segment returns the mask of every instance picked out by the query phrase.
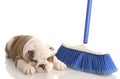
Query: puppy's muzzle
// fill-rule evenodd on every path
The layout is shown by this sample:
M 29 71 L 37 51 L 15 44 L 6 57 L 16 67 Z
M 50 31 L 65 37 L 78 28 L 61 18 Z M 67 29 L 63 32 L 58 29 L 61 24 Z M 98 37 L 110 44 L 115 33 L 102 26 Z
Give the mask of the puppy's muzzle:
M 42 67 L 40 68 L 45 69 L 45 64 L 41 64 L 37 67 Z

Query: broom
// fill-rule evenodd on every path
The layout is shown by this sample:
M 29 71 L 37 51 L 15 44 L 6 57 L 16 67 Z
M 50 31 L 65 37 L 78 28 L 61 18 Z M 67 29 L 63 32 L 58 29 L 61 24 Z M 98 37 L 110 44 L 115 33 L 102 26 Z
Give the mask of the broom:
M 69 67 L 74 69 L 79 70 L 90 73 L 93 73 L 101 75 L 105 75 L 112 74 L 112 73 L 117 71 L 117 69 L 111 57 L 108 53 L 104 54 L 90 50 L 86 47 L 86 45 L 88 42 L 88 38 L 90 23 L 91 10 L 92 4 L 92 0 L 88 0 L 87 4 L 86 19 L 85 24 L 84 37 L 83 44 L 79 46 L 73 46 L 63 43 L 58 50 L 56 54 L 57 58 L 63 62 Z

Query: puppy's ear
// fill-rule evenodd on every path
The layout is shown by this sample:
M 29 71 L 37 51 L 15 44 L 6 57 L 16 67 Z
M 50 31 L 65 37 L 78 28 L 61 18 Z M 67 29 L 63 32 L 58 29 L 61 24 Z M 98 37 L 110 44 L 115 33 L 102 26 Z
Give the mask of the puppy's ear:
M 48 59 L 47 59 L 50 63 L 54 63 L 54 56 L 50 56 L 52 57 L 48 57 Z
M 34 55 L 34 50 L 28 50 L 27 55 L 28 61 L 31 61 L 33 59 Z

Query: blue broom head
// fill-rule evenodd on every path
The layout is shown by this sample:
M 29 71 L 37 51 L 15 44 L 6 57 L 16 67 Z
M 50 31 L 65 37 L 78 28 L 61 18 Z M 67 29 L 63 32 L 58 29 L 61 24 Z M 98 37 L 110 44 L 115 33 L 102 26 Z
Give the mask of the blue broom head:
M 85 72 L 98 74 L 101 75 L 107 75 L 112 74 L 112 73 L 117 71 L 117 69 L 110 55 L 108 54 L 99 55 L 93 54 L 86 52 L 82 51 L 69 48 L 65 47 L 66 46 L 61 45 L 56 54 L 56 57 L 67 65 L 67 66 L 76 70 L 80 70 Z

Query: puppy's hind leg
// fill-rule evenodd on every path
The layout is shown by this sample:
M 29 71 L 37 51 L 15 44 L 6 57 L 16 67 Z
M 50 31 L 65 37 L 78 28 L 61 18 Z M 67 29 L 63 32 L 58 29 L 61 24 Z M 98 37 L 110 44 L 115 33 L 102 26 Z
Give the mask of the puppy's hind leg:
M 7 43 L 5 49 L 6 54 L 6 58 L 10 58 L 10 53 L 7 47 Z
M 16 63 L 17 68 L 18 68 L 24 72 L 25 74 L 30 75 L 28 74 L 33 74 L 35 72 L 35 68 L 22 59 L 18 59 Z
M 56 58 L 58 57 L 54 56 L 54 68 L 57 70 L 66 70 L 66 68 L 67 68 L 65 64 L 58 59 Z
M 10 53 L 11 49 L 11 48 L 13 44 L 14 38 L 13 38 L 11 39 L 7 42 L 7 43 L 5 47 L 6 56 L 7 58 L 11 58 L 11 51 Z

